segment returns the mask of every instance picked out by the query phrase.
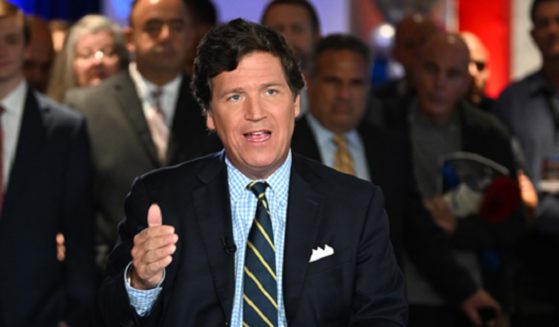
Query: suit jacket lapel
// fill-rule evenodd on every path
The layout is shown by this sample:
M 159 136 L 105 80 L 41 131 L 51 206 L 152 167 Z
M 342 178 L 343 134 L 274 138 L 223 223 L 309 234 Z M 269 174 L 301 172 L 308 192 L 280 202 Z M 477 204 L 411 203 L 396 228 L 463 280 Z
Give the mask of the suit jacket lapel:
M 216 160 L 211 162 L 198 176 L 205 185 L 193 192 L 193 198 L 197 221 L 200 227 L 201 235 L 208 254 L 212 277 L 214 282 L 214 286 L 223 310 L 223 314 L 227 317 L 227 321 L 229 321 L 233 303 L 235 282 L 234 273 L 234 253 L 227 253 L 224 247 L 224 243 L 233 241 L 231 215 L 229 195 L 227 179 L 227 170 L 222 158 L 216 158 Z M 213 202 L 208 200 L 213 198 Z
M 284 300 L 288 324 L 295 317 L 304 285 L 308 263 L 317 234 L 319 222 L 319 211 L 323 199 L 321 195 L 313 189 L 313 184 L 318 181 L 314 172 L 305 165 L 297 156 L 293 156 L 293 164 L 291 172 L 287 217 L 287 222 L 284 255 L 284 267 L 283 278 Z
M 131 126 L 136 133 L 144 149 L 155 167 L 159 167 L 161 165 L 159 161 L 155 146 L 152 140 L 151 136 L 143 111 L 143 106 L 130 75 L 127 72 L 120 75 L 120 79 L 116 81 L 114 90 L 115 94 L 114 97 L 119 103 L 119 109 L 123 111 Z

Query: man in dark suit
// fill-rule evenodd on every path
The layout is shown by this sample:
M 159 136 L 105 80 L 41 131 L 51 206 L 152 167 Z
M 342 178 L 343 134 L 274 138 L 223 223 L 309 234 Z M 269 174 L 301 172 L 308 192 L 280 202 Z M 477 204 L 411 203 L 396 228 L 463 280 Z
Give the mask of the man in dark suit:
M 25 24 L 23 13 L 16 7 L 4 1 L 0 0 L 0 217 L 0 254 L 2 261 L 0 268 L 0 326 L 59 326 L 63 321 L 72 326 L 85 326 L 89 320 L 95 289 L 93 238 L 93 222 L 90 209 L 89 188 L 88 149 L 84 117 L 51 101 L 30 88 L 23 77 L 23 62 L 29 50 L 29 32 Z M 57 257 L 56 233 L 63 233 L 66 241 L 65 257 Z
M 91 142 L 92 163 L 94 175 L 93 190 L 97 229 L 96 239 L 97 263 L 102 270 L 105 266 L 108 254 L 116 240 L 116 226 L 123 216 L 123 200 L 134 178 L 150 170 L 171 164 L 175 164 L 218 149 L 218 139 L 209 136 L 198 106 L 189 89 L 189 79 L 182 74 L 187 46 L 186 39 L 195 37 L 188 9 L 183 0 L 169 0 L 155 1 L 139 0 L 133 2 L 130 20 L 131 28 L 126 32 L 129 50 L 134 54 L 134 60 L 127 71 L 107 80 L 100 86 L 71 93 L 67 98 L 67 104 L 85 114 L 88 121 L 88 131 Z
M 309 93 L 309 113 L 297 121 L 292 142 L 292 150 L 336 168 L 336 158 L 340 151 L 333 141 L 336 135 L 342 135 L 347 140 L 346 145 L 354 168 L 352 173 L 361 178 L 372 181 L 382 188 L 386 203 L 385 207 L 389 217 L 391 237 L 400 264 L 403 264 L 404 251 L 419 268 L 421 272 L 433 287 L 452 303 L 461 306 L 462 310 L 475 321 L 478 308 L 494 304 L 487 294 L 454 259 L 442 231 L 437 228 L 422 205 L 415 181 L 412 165 L 409 142 L 403 133 L 385 130 L 369 125 L 363 117 L 366 110 L 369 87 L 367 76 L 371 56 L 368 46 L 354 36 L 335 34 L 326 37 L 318 42 L 307 81 Z
M 407 306 L 404 299 L 402 277 L 395 260 L 389 238 L 388 223 L 380 190 L 374 185 L 337 172 L 318 163 L 291 154 L 290 145 L 296 116 L 300 109 L 299 93 L 304 83 L 296 61 L 282 37 L 270 29 L 238 19 L 210 31 L 201 42 L 195 63 L 193 84 L 195 94 L 206 111 L 208 128 L 216 131 L 225 147 L 224 151 L 175 167 L 147 174 L 136 181 L 126 202 L 126 218 L 119 228 L 120 240 L 111 256 L 107 277 L 100 290 L 99 317 L 107 325 L 123 325 L 134 321 L 157 326 L 241 325 L 271 326 L 406 326 Z M 268 191 L 253 194 L 252 188 L 268 185 Z

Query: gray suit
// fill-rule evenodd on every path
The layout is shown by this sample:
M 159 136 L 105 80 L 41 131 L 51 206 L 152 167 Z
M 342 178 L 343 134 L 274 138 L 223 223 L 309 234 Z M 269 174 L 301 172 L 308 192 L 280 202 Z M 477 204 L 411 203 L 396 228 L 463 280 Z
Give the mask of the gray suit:
M 132 80 L 127 71 L 105 80 L 100 86 L 70 91 L 66 99 L 67 104 L 81 112 L 86 116 L 88 123 L 88 132 L 91 143 L 91 155 L 93 174 L 93 191 L 97 230 L 96 242 L 97 246 L 97 263 L 104 267 L 108 252 L 114 244 L 117 236 L 116 227 L 124 214 L 124 199 L 134 178 L 161 166 L 158 160 L 156 149 L 143 113 L 142 105 Z M 216 136 L 209 135 L 199 107 L 192 96 L 188 85 L 189 79 L 184 76 L 180 89 L 171 130 L 166 162 L 172 165 L 217 150 L 220 146 Z

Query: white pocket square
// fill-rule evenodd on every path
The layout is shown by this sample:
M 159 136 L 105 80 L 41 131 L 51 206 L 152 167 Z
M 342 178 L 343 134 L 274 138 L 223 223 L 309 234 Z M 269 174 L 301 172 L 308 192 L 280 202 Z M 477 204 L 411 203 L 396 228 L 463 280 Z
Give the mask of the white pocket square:
M 324 248 L 318 247 L 316 249 L 312 249 L 312 253 L 309 262 L 310 263 L 314 262 L 334 254 L 334 249 L 328 245 L 326 244 L 325 243 Z

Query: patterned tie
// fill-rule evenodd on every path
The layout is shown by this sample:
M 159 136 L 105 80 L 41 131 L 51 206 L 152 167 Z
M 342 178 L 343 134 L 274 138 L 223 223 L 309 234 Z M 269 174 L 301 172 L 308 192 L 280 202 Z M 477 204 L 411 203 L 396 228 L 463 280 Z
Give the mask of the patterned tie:
M 337 170 L 346 174 L 355 175 L 354 163 L 350 153 L 347 147 L 347 141 L 344 135 L 336 134 L 333 139 L 333 142 L 337 145 L 337 150 L 335 154 L 334 167 Z
M 3 151 L 4 147 L 4 139 L 2 123 L 2 115 L 5 111 L 5 110 L 0 104 L 0 215 L 2 212 L 3 207 L 4 191 L 4 173 L 3 169 L 4 165 Z
M 256 216 L 253 222 L 250 230 L 245 254 L 243 306 L 243 326 L 276 326 L 278 318 L 277 291 L 277 284 L 275 264 L 275 249 L 273 237 L 273 232 L 269 209 L 265 195 L 265 191 L 268 185 L 266 182 L 256 182 L 254 181 L 247 185 L 247 189 L 251 190 L 258 199 L 256 212 Z
M 162 111 L 160 101 L 162 93 L 162 89 L 158 89 L 152 92 L 153 105 L 147 111 L 146 118 L 150 132 L 158 154 L 158 158 L 161 164 L 164 165 L 166 161 L 166 157 L 168 141 L 169 137 L 169 129 L 166 123 L 165 118 L 164 112 Z

